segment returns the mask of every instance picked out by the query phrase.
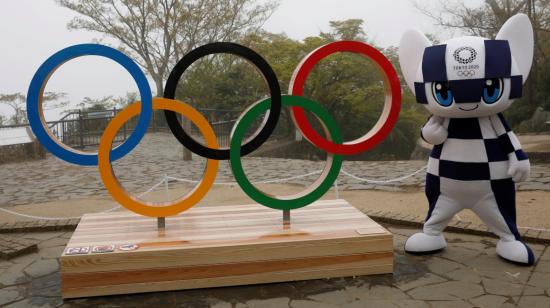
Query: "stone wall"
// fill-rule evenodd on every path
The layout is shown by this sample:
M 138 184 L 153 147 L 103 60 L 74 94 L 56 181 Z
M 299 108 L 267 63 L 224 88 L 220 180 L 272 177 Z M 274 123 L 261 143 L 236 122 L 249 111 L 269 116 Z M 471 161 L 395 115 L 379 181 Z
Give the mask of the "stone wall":
M 425 160 L 427 161 L 431 151 L 432 147 L 433 146 L 420 139 L 417 142 L 416 146 L 410 157 L 410 160 Z M 531 151 L 531 148 L 523 148 L 529 158 L 531 163 L 542 163 L 546 164 L 550 163 L 550 148 L 543 150 L 535 151 Z M 520 142 L 521 144 L 523 135 L 519 135 Z
M 9 163 L 35 159 L 42 159 L 46 157 L 46 152 L 44 148 L 35 140 L 34 142 L 19 144 L 0 146 L 0 164 L 4 164 Z

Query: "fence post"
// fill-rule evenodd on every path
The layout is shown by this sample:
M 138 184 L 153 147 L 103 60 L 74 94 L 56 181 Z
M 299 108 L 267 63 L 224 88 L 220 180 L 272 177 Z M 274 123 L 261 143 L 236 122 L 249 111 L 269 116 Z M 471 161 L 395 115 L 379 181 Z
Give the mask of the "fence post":
M 192 154 L 190 150 L 185 147 L 183 147 L 183 160 L 186 161 L 191 161 L 192 159 Z M 189 120 L 185 119 L 183 125 L 185 129 L 188 134 L 191 134 L 191 123 Z
M 128 121 L 124 121 L 126 122 L 123 125 L 123 140 L 125 141 L 127 138 L 127 129 Z M 115 106 L 113 109 L 113 117 L 115 117 L 116 116 L 118 112 Z
M 79 109 L 79 124 L 80 128 L 79 132 L 80 136 L 80 147 L 83 151 L 84 147 L 84 122 L 81 109 L 80 111 Z
M 155 132 L 156 132 L 156 118 L 155 114 L 156 114 L 155 110 L 153 110 L 152 117 L 152 123 L 153 121 L 152 125 L 153 123 L 152 128 L 153 128 L 152 131 Z
M 67 133 L 66 124 L 65 122 L 62 122 L 55 125 L 58 126 L 60 124 L 61 124 L 61 128 L 62 134 L 61 139 L 62 137 L 62 142 L 67 145 L 68 140 Z

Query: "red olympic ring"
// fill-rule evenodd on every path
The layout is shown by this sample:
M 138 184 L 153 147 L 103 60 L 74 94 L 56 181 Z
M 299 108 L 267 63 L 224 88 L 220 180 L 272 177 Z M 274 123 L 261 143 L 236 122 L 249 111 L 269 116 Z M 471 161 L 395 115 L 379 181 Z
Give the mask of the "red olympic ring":
M 289 93 L 298 96 L 302 96 L 303 92 L 303 88 L 308 75 L 316 64 L 325 57 L 337 52 L 352 52 L 362 54 L 373 61 L 383 76 L 385 88 L 385 102 L 381 117 L 370 131 L 362 137 L 352 141 L 341 144 L 334 143 L 324 138 L 315 131 L 307 119 L 303 108 L 299 107 L 291 107 L 291 117 L 306 139 L 317 147 L 334 154 L 349 155 L 357 154 L 370 149 L 380 143 L 391 131 L 398 119 L 401 103 L 401 89 L 399 79 L 393 66 L 383 54 L 374 48 L 364 43 L 355 41 L 338 41 L 320 47 L 312 52 L 302 60 L 295 70 L 289 86 Z

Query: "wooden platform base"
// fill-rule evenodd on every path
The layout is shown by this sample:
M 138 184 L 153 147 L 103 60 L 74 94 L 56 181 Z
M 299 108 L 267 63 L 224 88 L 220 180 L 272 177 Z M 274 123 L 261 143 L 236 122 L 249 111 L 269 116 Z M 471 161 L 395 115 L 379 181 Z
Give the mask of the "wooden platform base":
M 158 231 L 156 219 L 141 216 L 131 213 L 88 214 L 83 217 L 60 259 L 63 298 L 68 298 L 213 287 L 387 273 L 393 273 L 393 235 L 344 200 L 328 200 L 317 202 L 304 208 L 291 211 L 291 225 L 284 225 L 281 211 L 270 209 L 256 204 L 231 206 L 196 207 L 178 216 L 167 218 L 165 232 Z

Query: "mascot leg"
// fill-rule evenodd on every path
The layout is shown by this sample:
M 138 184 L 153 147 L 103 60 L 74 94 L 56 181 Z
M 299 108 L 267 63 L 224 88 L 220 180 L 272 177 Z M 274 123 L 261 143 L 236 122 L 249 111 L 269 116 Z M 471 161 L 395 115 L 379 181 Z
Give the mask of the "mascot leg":
M 431 253 L 436 252 L 446 247 L 446 242 L 442 232 L 456 213 L 463 209 L 458 202 L 440 193 L 440 184 L 439 177 L 428 173 L 426 183 L 426 193 L 429 203 L 429 210 L 427 218 L 423 228 L 423 232 L 412 235 L 405 243 L 405 251 L 411 253 Z
M 492 192 L 476 204 L 472 209 L 500 239 L 497 245 L 496 251 L 499 256 L 510 261 L 527 265 L 532 265 L 535 259 L 531 249 L 527 245 L 520 241 L 520 237 L 516 225 L 515 198 L 515 189 L 514 182 L 510 179 L 504 179 L 502 180 L 492 180 L 491 183 Z

